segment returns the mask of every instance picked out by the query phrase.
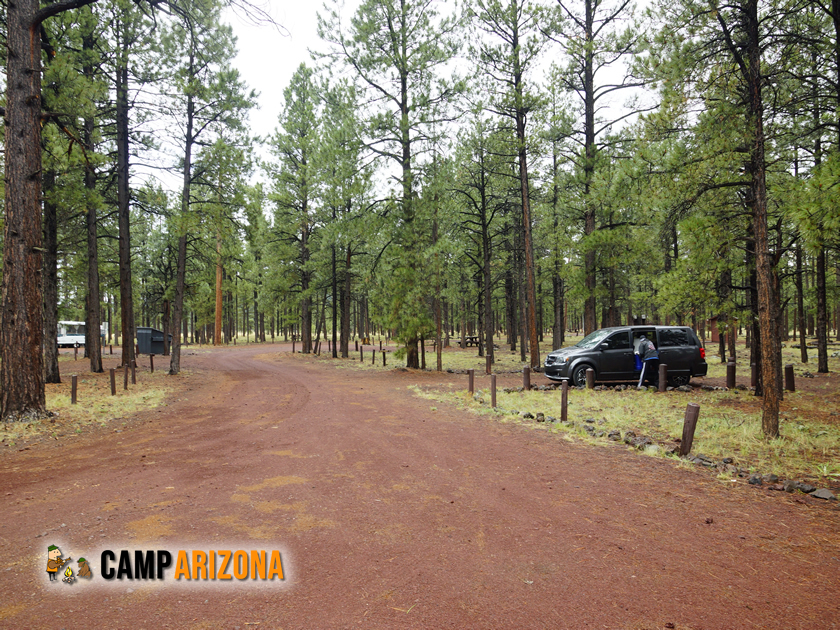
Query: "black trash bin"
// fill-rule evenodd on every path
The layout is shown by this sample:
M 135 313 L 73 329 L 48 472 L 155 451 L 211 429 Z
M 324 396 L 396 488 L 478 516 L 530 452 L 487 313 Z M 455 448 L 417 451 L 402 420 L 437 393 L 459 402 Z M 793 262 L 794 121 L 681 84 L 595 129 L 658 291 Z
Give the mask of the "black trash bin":
M 147 354 L 164 355 L 164 333 L 162 331 L 148 327 L 138 327 L 136 335 L 138 350 L 139 354 Z M 171 333 L 169 336 L 170 348 L 171 344 L 172 336 Z

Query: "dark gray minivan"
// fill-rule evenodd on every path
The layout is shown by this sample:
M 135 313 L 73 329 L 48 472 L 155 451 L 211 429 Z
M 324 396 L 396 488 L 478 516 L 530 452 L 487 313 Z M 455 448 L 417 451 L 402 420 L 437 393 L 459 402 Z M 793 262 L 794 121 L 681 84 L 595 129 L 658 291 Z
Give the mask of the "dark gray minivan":
M 638 381 L 641 371 L 636 369 L 635 351 L 643 334 L 654 343 L 659 353 L 660 363 L 667 364 L 668 384 L 674 386 L 686 385 L 693 376 L 706 376 L 708 367 L 705 361 L 705 350 L 694 331 L 690 327 L 676 326 L 626 326 L 600 329 L 588 335 L 576 345 L 552 351 L 545 359 L 544 372 L 547 378 L 558 381 L 569 380 L 576 386 L 586 385 L 586 369 L 593 368 L 596 381 Z

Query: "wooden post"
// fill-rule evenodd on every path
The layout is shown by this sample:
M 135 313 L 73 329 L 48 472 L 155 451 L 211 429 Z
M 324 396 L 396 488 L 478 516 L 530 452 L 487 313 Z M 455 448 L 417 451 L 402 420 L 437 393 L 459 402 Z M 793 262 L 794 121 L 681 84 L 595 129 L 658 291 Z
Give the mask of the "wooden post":
M 736 363 L 732 362 L 727 363 L 726 376 L 726 387 L 730 389 L 734 388 L 736 384 Z
M 363 346 L 361 346 L 359 347 L 360 355 L 360 362 L 364 362 L 364 358 L 363 354 L 364 350 Z
M 71 375 L 71 404 L 77 404 L 77 375 Z
M 386 365 L 386 351 L 383 350 L 382 353 L 382 364 L 384 368 Z
M 110 355 L 113 355 L 113 345 L 109 345 L 110 353 Z
M 526 391 L 530 391 L 531 387 L 530 376 L 530 371 L 531 373 L 530 367 L 523 367 L 523 389 Z
M 667 378 L 667 364 L 660 363 L 659 367 L 658 386 L 658 391 L 663 394 L 666 390 Z
M 690 452 L 692 445 L 697 422 L 699 417 L 700 405 L 695 403 L 688 403 L 685 413 L 684 423 L 679 453 L 681 457 L 686 455 Z
M 371 353 L 372 359 L 371 364 L 375 366 L 375 362 L 376 352 L 375 348 L 376 347 L 372 348 Z
M 292 341 L 292 353 L 295 353 L 295 337 L 293 334 Z
M 110 380 L 111 394 L 112 396 L 116 395 L 115 374 L 115 368 L 111 368 L 110 371 Z
M 569 384 L 567 380 L 563 380 L 561 387 L 561 421 L 565 423 L 568 419 L 568 402 Z
M 136 360 L 132 360 L 131 367 L 131 382 L 133 385 L 136 384 Z
M 124 390 L 128 390 L 128 382 L 129 366 L 127 363 L 124 367 Z
M 786 364 L 784 369 L 785 377 L 785 389 L 791 392 L 795 392 L 794 368 L 793 364 Z
M 591 368 L 586 369 L 586 389 L 594 389 L 595 377 L 595 371 Z
M 78 351 L 78 344 L 75 344 L 74 347 L 74 361 L 78 360 L 77 359 Z
M 473 369 L 469 369 L 468 372 L 469 391 L 470 395 L 474 395 L 474 374 L 475 370 Z
M 357 339 L 355 339 L 354 342 L 355 342 L 355 346 L 357 351 L 359 350 L 359 344 Z
M 380 338 L 379 345 L 380 347 L 380 351 L 382 351 L 382 349 L 383 343 L 381 339 Z
M 150 354 L 150 369 L 151 373 L 154 373 L 154 354 Z
M 492 408 L 496 408 L 497 404 L 496 395 L 497 397 L 497 378 L 495 374 L 491 374 L 490 378 L 491 388 L 491 404 Z
M 758 382 L 758 373 L 757 364 L 753 363 L 751 365 L 751 387 L 756 389 Z

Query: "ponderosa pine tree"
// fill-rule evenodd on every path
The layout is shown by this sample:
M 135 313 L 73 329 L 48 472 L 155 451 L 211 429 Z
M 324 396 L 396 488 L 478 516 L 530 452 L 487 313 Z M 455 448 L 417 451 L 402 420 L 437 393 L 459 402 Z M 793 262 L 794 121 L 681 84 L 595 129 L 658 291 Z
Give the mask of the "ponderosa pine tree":
M 453 17 L 440 17 L 433 4 L 422 0 L 364 0 L 348 25 L 343 24 L 337 4 L 323 16 L 319 15 L 319 36 L 332 46 L 331 56 L 347 65 L 358 78 L 366 94 L 365 110 L 369 117 L 365 135 L 368 148 L 397 168 L 398 190 L 395 195 L 397 213 L 392 214 L 394 234 L 387 247 L 392 260 L 388 291 L 392 299 L 386 317 L 388 327 L 395 329 L 405 348 L 407 367 L 418 368 L 420 364 L 418 344 L 422 331 L 431 328 L 426 286 L 419 265 L 425 224 L 418 219 L 417 196 L 417 172 L 419 155 L 428 149 L 431 131 L 450 116 L 447 108 L 463 86 L 457 81 L 447 81 L 441 74 L 459 49 L 455 31 L 458 21 Z

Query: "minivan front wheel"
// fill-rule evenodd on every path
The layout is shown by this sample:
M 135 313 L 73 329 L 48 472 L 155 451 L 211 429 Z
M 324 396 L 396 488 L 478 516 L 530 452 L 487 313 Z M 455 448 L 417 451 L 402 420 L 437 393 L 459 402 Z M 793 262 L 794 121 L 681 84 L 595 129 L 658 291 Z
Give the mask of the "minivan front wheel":
M 573 385 L 578 387 L 582 387 L 586 385 L 586 373 L 590 366 L 586 364 L 582 364 L 575 367 L 572 371 L 571 378 Z

